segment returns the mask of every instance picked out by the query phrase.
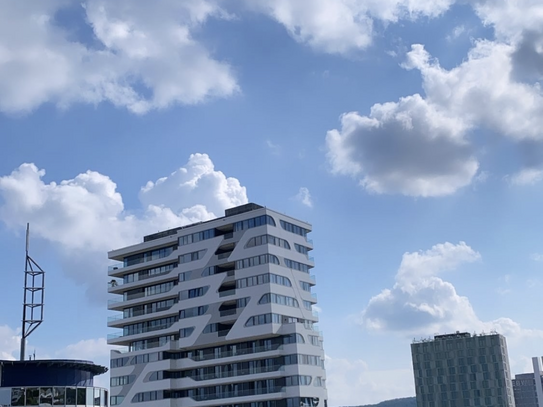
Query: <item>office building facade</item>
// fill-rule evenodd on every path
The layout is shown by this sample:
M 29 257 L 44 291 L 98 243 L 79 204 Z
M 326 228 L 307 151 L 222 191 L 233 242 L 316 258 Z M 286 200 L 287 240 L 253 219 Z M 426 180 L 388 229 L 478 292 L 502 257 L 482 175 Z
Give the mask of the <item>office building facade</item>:
M 516 374 L 512 382 L 514 396 L 516 407 L 543 407 L 543 382 L 542 371 L 539 358 L 537 357 L 532 357 L 533 373 Z
M 416 341 L 411 345 L 417 403 L 417 407 L 469 407 L 474 406 L 515 407 L 514 402 L 509 362 L 505 337 L 496 333 L 476 335 L 458 332 L 450 335 L 437 335 L 432 339 Z
M 322 337 L 315 324 L 318 318 L 313 310 L 316 299 L 313 289 L 316 280 L 310 273 L 314 265 L 309 253 L 313 247 L 306 235 L 312 230 L 309 224 L 254 204 L 249 204 L 227 210 L 224 217 L 145 236 L 142 243 L 110 252 L 108 258 L 122 262 L 110 267 L 110 310 L 119 312 L 110 318 L 107 326 L 123 330 L 108 337 L 108 344 L 124 346 L 125 351 L 111 351 L 111 405 L 195 406 L 278 407 L 327 407 Z

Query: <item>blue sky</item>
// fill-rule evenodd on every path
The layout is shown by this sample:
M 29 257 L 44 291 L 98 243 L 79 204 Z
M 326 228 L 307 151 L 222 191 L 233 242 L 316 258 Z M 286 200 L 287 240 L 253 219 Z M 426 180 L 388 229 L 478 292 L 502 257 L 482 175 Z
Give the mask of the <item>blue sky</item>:
M 507 336 L 513 372 L 527 371 L 530 357 L 542 354 L 543 329 L 535 311 L 541 292 L 543 175 L 543 5 L 537 0 L 473 0 L 468 2 L 417 0 L 356 1 L 342 0 L 165 0 L 157 1 L 45 0 L 38 3 L 0 1 L 0 239 L 4 311 L 0 317 L 0 351 L 3 358 L 17 357 L 21 314 L 25 224 L 31 222 L 31 254 L 47 272 L 45 321 L 31 337 L 27 348 L 41 357 L 85 357 L 107 365 L 106 326 L 107 251 L 139 241 L 144 234 L 222 215 L 224 209 L 250 200 L 312 223 L 321 327 L 324 332 L 330 405 L 359 405 L 414 394 L 409 345 L 413 338 L 465 329 L 477 332 L 495 330 Z

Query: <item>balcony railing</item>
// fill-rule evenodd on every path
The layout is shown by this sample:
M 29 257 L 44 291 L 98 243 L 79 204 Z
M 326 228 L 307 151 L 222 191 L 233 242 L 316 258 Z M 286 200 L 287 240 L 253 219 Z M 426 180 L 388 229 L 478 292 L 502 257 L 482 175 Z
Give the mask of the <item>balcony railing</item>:
M 225 240 L 233 238 L 233 232 L 228 232 L 230 233 L 226 233 L 224 236 L 224 238 Z
M 230 371 L 224 371 L 217 374 L 213 373 L 207 374 L 203 374 L 195 376 L 189 376 L 192 380 L 199 381 L 219 379 L 246 375 L 266 373 L 284 370 L 284 365 L 275 365 L 271 366 L 267 366 L 258 368 L 248 369 L 238 369 Z
M 285 387 L 272 387 L 265 392 L 257 389 L 251 390 L 224 392 L 212 394 L 204 395 L 197 395 L 190 398 L 196 401 L 200 401 L 220 399 L 226 398 L 241 397 L 255 395 L 275 393 L 281 392 L 285 391 Z
M 232 252 L 231 250 L 230 252 L 222 253 L 217 255 L 217 256 L 219 260 L 222 259 L 228 258 Z
M 274 347 L 265 346 L 267 347 L 259 347 L 243 349 L 238 349 L 234 351 L 229 351 L 221 352 L 217 358 L 214 353 L 209 354 L 205 354 L 195 355 L 189 358 L 195 361 L 201 361 L 215 359 L 244 355 L 273 351 L 278 350 L 283 348 L 282 345 L 278 345 Z
M 124 319 L 124 318 L 123 314 L 118 314 L 120 315 L 109 316 L 107 320 L 108 322 L 112 322 Z
M 233 295 L 235 295 L 236 291 L 236 288 L 228 290 L 219 292 L 219 297 L 223 297 Z
M 222 317 L 231 315 L 235 315 L 236 314 L 238 309 L 236 308 L 232 309 L 224 310 L 220 311 L 220 316 Z
M 112 333 L 107 335 L 107 340 L 117 339 L 122 337 L 124 336 L 122 332 L 118 332 L 120 333 Z

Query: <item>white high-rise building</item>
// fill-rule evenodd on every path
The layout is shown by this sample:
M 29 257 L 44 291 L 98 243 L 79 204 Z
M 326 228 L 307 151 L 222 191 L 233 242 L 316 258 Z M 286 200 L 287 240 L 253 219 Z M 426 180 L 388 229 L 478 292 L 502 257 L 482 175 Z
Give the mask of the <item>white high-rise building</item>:
M 248 204 L 227 210 L 224 217 L 145 236 L 143 243 L 109 252 L 109 258 L 122 263 L 110 267 L 110 295 L 109 310 L 119 312 L 110 318 L 107 326 L 121 329 L 120 333 L 109 335 L 108 344 L 125 346 L 126 351 L 111 351 L 111 405 L 233 407 L 327 407 L 322 336 L 316 327 L 317 317 L 313 309 L 317 297 L 312 291 L 316 279 L 309 273 L 315 264 L 309 254 L 313 245 L 306 235 L 312 230 L 310 225 L 255 204 Z

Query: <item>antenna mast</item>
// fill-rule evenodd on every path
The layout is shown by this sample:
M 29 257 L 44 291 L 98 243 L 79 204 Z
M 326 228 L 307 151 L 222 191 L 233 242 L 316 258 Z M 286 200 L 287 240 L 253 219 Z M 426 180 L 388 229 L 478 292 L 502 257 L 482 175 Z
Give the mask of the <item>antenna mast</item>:
M 44 291 L 44 281 L 45 273 L 41 267 L 29 256 L 29 225 L 27 222 L 26 235 L 26 247 L 25 270 L 24 295 L 23 309 L 22 330 L 20 353 L 20 360 L 24 362 L 25 358 L 26 339 L 43 321 Z

